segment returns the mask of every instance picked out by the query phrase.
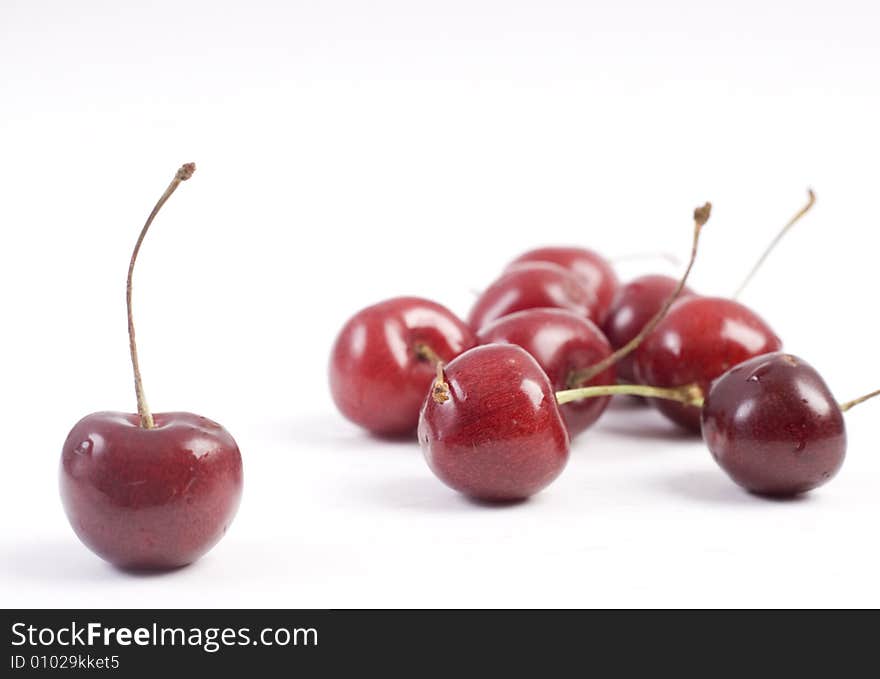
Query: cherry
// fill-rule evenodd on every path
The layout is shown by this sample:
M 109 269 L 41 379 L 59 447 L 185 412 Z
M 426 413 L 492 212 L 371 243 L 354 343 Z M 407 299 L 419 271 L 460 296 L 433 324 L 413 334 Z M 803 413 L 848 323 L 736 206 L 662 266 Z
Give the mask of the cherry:
M 100 412 L 83 417 L 72 429 L 63 446 L 60 470 L 60 488 L 62 503 L 72 527 L 82 542 L 99 556 L 120 567 L 138 569 L 163 569 L 187 565 L 202 556 L 224 535 L 238 508 L 242 489 L 242 465 L 239 449 L 230 434 L 217 423 L 185 411 L 152 414 L 145 399 L 138 361 L 132 311 L 132 276 L 139 249 L 156 214 L 181 182 L 191 178 L 196 166 L 190 163 L 181 167 L 149 216 L 136 243 L 129 265 L 126 294 L 130 348 L 139 414 Z
M 646 275 L 637 278 L 621 286 L 606 316 L 603 326 L 603 330 L 612 347 L 616 349 L 625 345 L 638 335 L 645 325 L 662 307 L 664 303 L 674 291 L 678 283 L 675 279 L 664 275 Z M 616 367 L 618 378 L 625 382 L 637 381 L 634 368 L 635 356 L 629 355 L 621 359 Z M 685 287 L 678 296 L 682 299 L 694 295 L 693 291 Z
M 524 499 L 542 490 L 560 474 L 569 457 L 569 438 L 549 380 L 534 358 L 518 346 L 507 344 L 490 344 L 470 349 L 444 367 L 438 365 L 438 373 L 421 413 L 418 432 L 419 441 L 429 467 L 448 486 L 470 497 L 487 501 L 507 501 Z
M 592 250 L 576 247 L 544 247 L 525 252 L 510 263 L 509 268 L 525 263 L 543 262 L 555 264 L 569 270 L 580 278 L 595 301 L 591 310 L 591 316 L 598 324 L 603 321 L 619 287 L 619 280 L 611 264 L 603 257 Z
M 823 484 L 836 474 L 845 459 L 846 439 L 843 412 L 823 379 L 814 368 L 801 359 L 781 352 L 751 358 L 728 371 L 713 383 L 702 410 L 703 437 L 717 463 L 737 484 L 755 493 L 774 496 L 788 496 L 800 494 Z
M 445 307 L 431 301 L 414 297 L 398 297 L 365 308 L 353 316 L 341 330 L 332 348 L 329 371 L 331 393 L 339 410 L 350 420 L 376 434 L 391 436 L 410 434 L 416 430 L 421 406 L 434 376 L 437 363 L 449 361 L 476 344 L 476 339 L 470 328 Z
M 561 390 L 592 384 L 611 384 L 615 382 L 615 368 L 611 366 L 588 382 L 576 379 L 577 371 L 591 366 L 611 354 L 611 347 L 605 337 L 592 321 L 562 309 L 530 309 L 505 316 L 484 327 L 478 334 L 479 344 L 501 343 L 514 344 L 523 348 L 533 357 L 548 376 L 554 389 Z M 602 415 L 611 398 L 595 398 L 569 403 L 560 409 L 571 437 L 592 425 Z
M 185 412 L 155 413 L 153 427 L 144 428 L 138 415 L 118 412 L 98 412 L 85 417 L 74 426 L 64 443 L 61 466 L 61 493 L 66 513 L 78 537 L 97 555 L 120 567 L 135 569 L 165 569 L 186 565 L 198 559 L 220 540 L 236 513 L 242 490 L 242 468 L 239 450 L 232 436 L 219 424 L 201 416 Z
M 774 352 L 749 359 L 732 368 L 713 381 L 706 395 L 699 383 L 670 388 L 641 385 L 615 385 L 593 386 L 556 392 L 557 403 L 564 404 L 577 400 L 623 394 L 666 400 L 698 409 L 701 414 L 702 435 L 715 460 L 734 482 L 755 494 L 777 497 L 789 497 L 801 494 L 824 484 L 838 472 L 845 458 L 846 438 L 843 414 L 858 404 L 880 395 L 880 389 L 840 405 L 836 402 L 827 385 L 818 372 L 802 359 L 782 352 Z
M 691 297 L 678 301 L 645 339 L 635 354 L 635 371 L 638 382 L 659 387 L 673 387 L 698 383 L 705 393 L 713 380 L 732 367 L 755 356 L 778 351 L 782 345 L 780 340 L 760 317 L 743 305 L 729 299 L 713 297 Z M 663 399 L 652 402 L 665 415 L 683 427 L 696 432 L 700 432 L 700 411 L 695 407 Z
M 561 308 L 570 310 L 584 317 L 591 317 L 595 313 L 597 301 L 595 296 L 574 273 L 554 264 L 537 262 L 520 264 L 510 268 L 488 288 L 482 293 L 471 310 L 468 321 L 471 327 L 476 331 L 495 320 L 511 313 L 533 308 Z

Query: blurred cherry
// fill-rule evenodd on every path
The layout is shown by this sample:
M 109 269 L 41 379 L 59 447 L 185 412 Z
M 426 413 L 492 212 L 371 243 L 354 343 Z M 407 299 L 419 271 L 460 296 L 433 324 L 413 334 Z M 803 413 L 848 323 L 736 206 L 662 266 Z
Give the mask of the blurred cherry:
M 588 289 L 576 275 L 558 265 L 538 262 L 520 264 L 509 269 L 479 296 L 469 315 L 469 324 L 476 332 L 495 320 L 511 313 L 534 308 L 560 308 L 569 310 L 583 317 L 590 317 L 595 313 L 596 301 L 594 293 Z
M 329 375 L 331 393 L 340 412 L 353 422 L 376 434 L 394 436 L 413 434 L 418 424 L 419 412 L 439 361 L 447 362 L 475 344 L 476 339 L 471 329 L 448 309 L 432 301 L 415 297 L 400 297 L 387 300 L 359 311 L 343 327 L 336 339 L 331 352 Z
M 525 263 L 544 262 L 558 265 L 570 271 L 579 277 L 595 301 L 592 306 L 590 316 L 597 324 L 601 324 L 618 290 L 619 282 L 616 272 L 609 261 L 594 251 L 578 247 L 543 247 L 525 252 L 510 263 L 508 269 Z
M 611 345 L 615 349 L 622 347 L 635 338 L 648 322 L 663 306 L 666 301 L 675 291 L 678 281 L 666 275 L 646 275 L 637 278 L 621 286 L 610 308 L 603 325 L 603 330 Z M 635 356 L 631 354 L 622 358 L 616 366 L 618 378 L 624 382 L 636 382 L 634 367 Z M 686 286 L 679 295 L 680 300 L 695 294 Z

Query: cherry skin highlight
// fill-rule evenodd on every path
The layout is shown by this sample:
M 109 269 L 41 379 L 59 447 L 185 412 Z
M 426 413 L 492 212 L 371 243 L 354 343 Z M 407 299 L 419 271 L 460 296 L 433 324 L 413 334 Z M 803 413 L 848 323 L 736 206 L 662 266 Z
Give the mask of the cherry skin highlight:
M 140 427 L 138 414 L 99 412 L 85 417 L 73 427 L 63 446 L 60 469 L 60 486 L 62 502 L 70 523 L 80 540 L 100 557 L 120 567 L 134 569 L 168 569 L 192 563 L 209 550 L 225 533 L 236 512 L 241 498 L 243 477 L 241 456 L 235 441 L 222 426 L 204 417 L 184 412 L 154 413 L 154 428 Z
M 673 387 L 697 383 L 706 394 L 713 380 L 731 368 L 756 356 L 778 351 L 783 347 L 781 341 L 760 317 L 742 304 L 723 298 L 694 296 L 679 301 L 671 308 L 666 316 L 648 336 L 635 354 L 635 370 L 638 383 L 662 387 Z M 662 399 L 652 399 L 652 403 L 665 415 L 683 427 L 696 432 L 700 432 L 700 410 L 696 407 Z
M 754 493 L 772 496 L 794 496 L 818 487 L 833 477 L 841 467 L 845 457 L 846 437 L 843 414 L 825 382 L 815 369 L 801 359 L 782 353 L 773 353 L 753 358 L 733 368 L 717 379 L 708 394 L 702 412 L 703 437 L 717 463 L 737 484 Z
M 519 264 L 510 268 L 480 295 L 470 313 L 468 323 L 476 332 L 499 318 L 518 311 L 535 308 L 564 308 L 584 317 L 591 317 L 596 311 L 596 297 L 574 274 L 556 264 L 540 263 Z
M 603 257 L 594 251 L 585 248 L 573 247 L 543 247 L 526 252 L 512 261 L 508 268 L 525 263 L 544 262 L 555 264 L 570 271 L 580 278 L 595 301 L 590 315 L 598 323 L 602 323 L 619 287 L 619 279 L 611 264 Z
M 479 344 L 502 343 L 518 345 L 527 351 L 538 363 L 550 379 L 552 387 L 558 391 L 578 387 L 615 383 L 615 368 L 611 367 L 588 382 L 572 380 L 573 372 L 595 365 L 611 353 L 609 342 L 592 321 L 562 309 L 530 309 L 505 316 L 484 327 L 478 334 Z M 580 433 L 596 422 L 610 402 L 610 397 L 582 399 L 559 406 L 571 437 Z
M 438 478 L 452 488 L 468 496 L 485 501 L 507 501 L 524 499 L 542 490 L 560 474 L 569 457 L 569 438 L 549 379 L 533 357 L 517 345 L 491 344 L 471 349 L 452 361 L 444 370 L 442 385 L 436 381 L 421 413 L 418 437 L 428 465 Z
M 376 434 L 394 436 L 412 434 L 417 428 L 420 410 L 435 373 L 436 361 L 448 362 L 477 343 L 470 328 L 446 308 L 432 301 L 414 297 L 399 297 L 365 308 L 353 316 L 341 330 L 332 348 L 329 371 L 331 393 L 340 412 L 353 422 Z
M 613 349 L 622 347 L 635 338 L 650 319 L 659 311 L 678 285 L 678 280 L 662 275 L 645 275 L 637 278 L 621 286 L 605 318 L 602 328 Z M 622 358 L 616 365 L 617 376 L 622 381 L 628 383 L 636 382 L 634 353 Z M 679 295 L 680 300 L 695 294 L 686 286 Z

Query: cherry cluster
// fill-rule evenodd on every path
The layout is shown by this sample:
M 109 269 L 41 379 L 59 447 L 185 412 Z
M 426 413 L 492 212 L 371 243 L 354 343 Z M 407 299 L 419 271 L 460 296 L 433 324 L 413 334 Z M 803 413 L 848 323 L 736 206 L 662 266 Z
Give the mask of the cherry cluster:
M 524 499 L 542 490 L 561 473 L 568 459 L 571 439 L 596 423 L 615 394 L 644 397 L 671 421 L 702 436 L 714 459 L 732 480 L 756 495 L 793 496 L 822 485 L 838 471 L 844 459 L 846 439 L 842 412 L 874 394 L 839 405 L 821 376 L 806 362 L 782 351 L 782 341 L 758 314 L 734 299 L 699 295 L 685 285 L 696 257 L 700 232 L 710 217 L 710 203 L 695 211 L 693 245 L 688 268 L 680 281 L 661 275 L 642 276 L 622 285 L 609 261 L 592 250 L 576 247 L 547 247 L 529 251 L 514 260 L 478 298 L 465 321 L 436 302 L 414 297 L 393 298 L 357 312 L 342 328 L 331 351 L 329 378 L 332 395 L 342 415 L 378 436 L 417 436 L 429 467 L 446 485 L 473 498 L 492 502 Z M 745 282 L 752 276 L 781 236 L 813 206 L 814 196 L 811 190 L 809 200 L 773 241 Z
M 831 479 L 843 462 L 846 438 L 842 413 L 879 392 L 839 405 L 818 373 L 805 362 L 781 351 L 781 341 L 759 316 L 735 300 L 697 295 L 686 285 L 711 208 L 708 203 L 694 212 L 693 246 L 688 267 L 679 282 L 664 276 L 646 276 L 622 285 L 607 260 L 583 248 L 541 248 L 516 258 L 477 300 L 466 322 L 436 302 L 410 297 L 391 299 L 360 311 L 345 324 L 332 349 L 329 385 L 342 414 L 378 436 L 417 435 L 431 470 L 450 487 L 488 502 L 523 499 L 543 489 L 560 474 L 568 459 L 571 439 L 597 422 L 615 394 L 647 397 L 667 418 L 702 435 L 718 464 L 739 484 L 758 494 L 785 496 L 807 491 Z M 148 216 L 131 255 L 126 284 L 126 304 L 137 413 L 97 412 L 82 418 L 69 433 L 61 454 L 60 485 L 62 503 L 75 533 L 92 551 L 115 565 L 130 569 L 168 569 L 192 563 L 221 539 L 236 514 L 242 491 L 242 459 L 235 440 L 218 422 L 185 412 L 153 413 L 147 404 L 139 365 L 132 308 L 133 273 L 141 246 L 155 217 L 180 184 L 193 176 L 195 164 L 183 164 Z M 789 222 L 767 249 L 746 282 L 783 235 L 811 206 L 811 201 Z

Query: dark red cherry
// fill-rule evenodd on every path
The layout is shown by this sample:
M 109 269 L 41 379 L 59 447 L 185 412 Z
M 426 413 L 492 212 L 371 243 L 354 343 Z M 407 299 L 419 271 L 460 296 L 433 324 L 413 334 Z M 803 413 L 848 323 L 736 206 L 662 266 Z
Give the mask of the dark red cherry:
M 242 459 L 237 445 L 229 433 L 217 423 L 192 413 L 178 412 L 153 414 L 147 404 L 139 365 L 132 308 L 133 270 L 143 241 L 157 213 L 180 184 L 192 177 L 196 166 L 190 162 L 180 168 L 150 214 L 139 235 L 129 263 L 126 291 L 129 343 L 138 413 L 100 412 L 86 416 L 74 426 L 63 445 L 60 468 L 60 494 L 67 517 L 80 540 L 102 558 L 120 567 L 136 569 L 167 569 L 189 564 L 209 550 L 225 533 L 238 508 L 242 492 Z
M 702 413 L 703 436 L 715 460 L 736 483 L 755 493 L 774 496 L 792 496 L 808 491 L 825 483 L 837 473 L 845 459 L 846 435 L 842 411 L 822 377 L 804 360 L 782 353 L 773 353 L 753 358 L 731 369 L 715 381 L 706 398 Z
M 347 418 L 374 433 L 385 435 L 403 435 L 415 432 L 421 407 L 434 375 L 437 360 L 448 362 L 477 342 L 470 328 L 446 308 L 432 301 L 414 297 L 399 297 L 365 308 L 354 315 L 341 330 L 332 349 L 329 370 L 330 389 L 337 407 Z
M 670 277 L 662 275 L 644 275 L 621 286 L 606 316 L 602 328 L 613 349 L 618 349 L 636 337 L 649 320 L 659 311 L 678 285 L 678 281 Z M 636 381 L 634 366 L 635 357 L 631 354 L 619 360 L 616 369 L 618 378 L 624 382 L 631 383 Z M 678 298 L 683 299 L 694 294 L 689 288 L 684 287 Z
M 613 366 L 588 382 L 579 381 L 573 378 L 575 372 L 592 366 L 611 354 L 611 348 L 606 338 L 592 321 L 565 310 L 557 309 L 532 309 L 508 315 L 484 327 L 478 334 L 479 344 L 500 343 L 515 344 L 525 349 L 538 363 L 548 376 L 554 389 L 561 390 L 590 385 L 613 384 L 615 380 L 615 370 Z M 602 414 L 610 401 L 610 397 L 584 399 L 565 404 L 560 409 L 571 436 L 575 435 L 593 424 Z
M 81 541 L 102 558 L 120 567 L 139 569 L 165 569 L 189 564 L 207 552 L 225 533 L 236 512 L 242 492 L 242 461 L 236 442 L 222 426 L 204 417 L 182 412 L 153 414 L 154 426 L 148 429 L 140 426 L 139 415 L 115 412 L 99 412 L 85 417 L 73 427 L 63 446 L 60 471 L 60 487 L 63 506 L 74 530 Z
M 519 264 L 509 269 L 480 295 L 469 316 L 469 324 L 476 331 L 495 320 L 511 313 L 534 308 L 564 308 L 584 317 L 591 317 L 596 311 L 596 297 L 575 274 L 555 264 L 543 263 Z
M 442 383 L 435 382 L 422 410 L 419 427 L 419 440 L 430 469 L 448 486 L 470 497 L 490 501 L 500 501 L 524 499 L 542 490 L 556 478 L 565 466 L 569 453 L 569 438 L 550 382 L 538 363 L 523 349 L 515 345 L 492 344 L 468 350 L 446 366 Z
M 595 300 L 591 316 L 598 323 L 602 322 L 618 290 L 619 280 L 611 264 L 603 257 L 592 250 L 576 247 L 543 247 L 524 253 L 512 262 L 511 266 L 534 262 L 546 262 L 558 265 L 571 271 L 581 279 Z
M 660 387 L 672 387 L 697 383 L 707 394 L 711 382 L 731 368 L 753 357 L 780 350 L 783 345 L 780 340 L 760 317 L 742 304 L 723 298 L 694 296 L 677 302 L 635 353 L 636 359 L 635 365 L 636 377 L 640 383 Z M 668 417 L 682 426 L 696 432 L 700 432 L 700 412 L 698 408 L 673 401 L 652 399 L 655 406 Z

